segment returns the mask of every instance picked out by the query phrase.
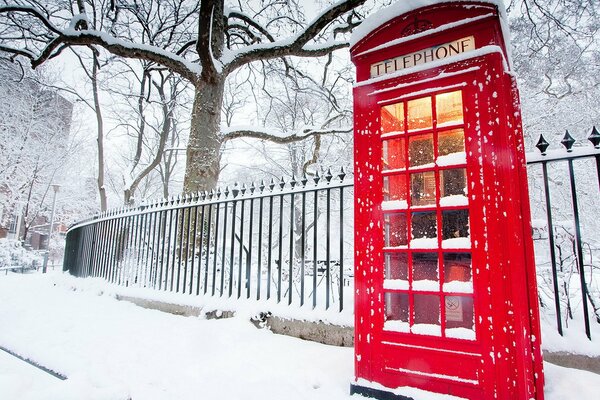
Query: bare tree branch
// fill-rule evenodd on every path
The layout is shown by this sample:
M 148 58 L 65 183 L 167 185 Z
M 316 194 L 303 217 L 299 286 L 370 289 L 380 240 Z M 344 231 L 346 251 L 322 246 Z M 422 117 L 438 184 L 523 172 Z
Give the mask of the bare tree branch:
M 278 144 L 287 144 L 304 140 L 313 136 L 340 133 L 348 133 L 352 132 L 352 128 L 334 128 L 332 129 L 315 129 L 317 130 L 307 129 L 300 133 L 301 134 L 295 133 L 288 135 L 279 135 L 270 133 L 266 131 L 253 130 L 249 129 L 241 129 L 229 131 L 222 135 L 222 141 L 225 142 L 235 139 L 242 138 L 252 138 L 267 141 Z

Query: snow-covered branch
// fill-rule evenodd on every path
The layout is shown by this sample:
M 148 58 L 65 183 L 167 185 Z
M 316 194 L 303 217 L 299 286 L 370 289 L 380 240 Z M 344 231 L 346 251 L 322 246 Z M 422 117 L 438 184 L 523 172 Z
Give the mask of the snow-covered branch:
M 225 70 L 230 72 L 250 62 L 270 59 L 287 56 L 313 57 L 326 55 L 338 49 L 349 46 L 348 42 L 342 41 L 332 41 L 322 44 L 307 45 L 309 42 L 317 37 L 332 21 L 357 7 L 367 0 L 346 0 L 336 3 L 324 11 L 311 22 L 301 31 L 292 37 L 263 44 L 263 43 L 247 46 L 241 50 L 237 51 L 230 51 L 224 55 L 222 60 Z
M 243 138 L 250 138 L 263 140 L 278 144 L 286 144 L 301 141 L 314 136 L 321 135 L 345 133 L 353 132 L 351 127 L 344 128 L 318 129 L 307 128 L 297 133 L 287 133 L 268 128 L 262 129 L 254 127 L 235 127 L 235 126 L 223 131 L 221 136 L 223 143 L 234 139 Z
M 88 25 L 79 23 L 86 20 L 79 14 L 73 17 L 67 28 L 61 29 L 50 22 L 42 12 L 32 7 L 2 6 L 0 10 L 0 17 L 7 17 L 15 13 L 25 14 L 32 19 L 31 23 L 41 23 L 48 31 L 43 36 L 47 39 L 44 47 L 39 52 L 25 47 L 21 49 L 6 45 L 2 45 L 2 50 L 27 57 L 35 68 L 54 56 L 56 52 L 62 50 L 62 46 L 84 46 L 97 45 L 116 55 L 128 58 L 138 59 L 153 62 L 167 67 L 192 82 L 196 81 L 202 69 L 198 64 L 190 62 L 185 58 L 156 46 L 119 39 L 105 32 L 92 29 L 76 29 L 77 26 Z M 26 39 L 25 34 L 22 39 Z

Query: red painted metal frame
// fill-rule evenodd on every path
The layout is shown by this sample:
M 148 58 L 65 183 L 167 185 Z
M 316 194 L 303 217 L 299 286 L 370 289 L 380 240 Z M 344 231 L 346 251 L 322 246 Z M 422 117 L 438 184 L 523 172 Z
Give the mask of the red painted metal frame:
M 457 2 L 430 6 L 401 16 L 379 27 L 350 50 L 357 69 L 357 84 L 354 91 L 355 197 L 355 375 L 359 386 L 367 380 L 391 389 L 406 386 L 473 399 L 543 399 L 543 379 L 538 310 L 528 196 L 519 102 L 514 78 L 507 69 L 505 46 L 496 7 L 487 3 Z M 387 331 L 383 329 L 385 308 L 383 283 L 384 271 L 384 240 L 382 202 L 382 141 L 380 135 L 380 105 L 400 96 L 422 97 L 425 92 L 457 86 L 463 91 L 463 100 L 472 264 L 473 293 L 476 340 L 469 340 Z M 408 74 L 397 73 L 369 80 L 370 64 L 462 38 L 474 34 L 477 49 L 491 44 L 487 53 L 474 53 L 472 58 Z M 400 37 L 400 33 L 417 18 L 429 21 L 432 28 L 480 17 L 451 29 L 390 46 L 383 45 Z M 378 45 L 381 49 L 364 53 Z

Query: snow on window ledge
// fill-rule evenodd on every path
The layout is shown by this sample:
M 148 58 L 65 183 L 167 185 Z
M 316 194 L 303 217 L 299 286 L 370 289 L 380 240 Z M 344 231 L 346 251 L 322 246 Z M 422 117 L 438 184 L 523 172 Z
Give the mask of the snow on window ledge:
M 447 155 L 439 156 L 436 161 L 437 166 L 443 166 L 462 165 L 466 164 L 466 152 L 458 152 L 456 153 L 452 153 Z
M 395 279 L 384 279 L 383 286 L 384 289 L 393 290 L 408 290 L 409 288 L 409 283 L 407 280 Z
M 430 280 L 419 280 L 417 281 L 413 281 L 413 285 L 412 286 L 413 290 L 422 291 L 438 291 L 439 289 L 439 283 L 438 281 Z
M 473 283 L 470 281 L 466 282 L 460 281 L 450 281 L 452 282 L 447 282 L 443 284 L 443 291 L 450 293 L 473 293 Z
M 442 248 L 445 249 L 467 249 L 471 247 L 471 241 L 469 237 L 464 237 L 460 238 L 455 238 L 447 239 L 442 241 Z
M 405 200 L 393 200 L 389 201 L 383 201 L 381 205 L 381 209 L 384 211 L 393 210 L 404 210 L 408 208 L 407 201 Z
M 411 328 L 411 332 L 417 334 L 427 335 L 434 336 L 441 336 L 441 327 L 440 325 L 432 324 L 414 324 Z
M 437 249 L 438 247 L 438 243 L 437 238 L 427 238 L 423 237 L 425 238 L 416 238 L 411 240 L 410 243 L 411 248 L 420 249 Z
M 407 322 L 400 321 L 396 320 L 389 320 L 384 322 L 384 326 L 383 329 L 385 330 L 399 332 L 409 333 L 410 331 L 409 323 Z
M 460 339 L 471 340 L 475 340 L 476 338 L 475 332 L 473 330 L 465 328 L 446 328 L 445 333 L 446 337 Z
M 467 206 L 468 204 L 468 197 L 467 197 L 463 195 L 450 195 L 452 196 L 447 196 L 440 198 L 440 206 L 446 207 L 455 206 Z

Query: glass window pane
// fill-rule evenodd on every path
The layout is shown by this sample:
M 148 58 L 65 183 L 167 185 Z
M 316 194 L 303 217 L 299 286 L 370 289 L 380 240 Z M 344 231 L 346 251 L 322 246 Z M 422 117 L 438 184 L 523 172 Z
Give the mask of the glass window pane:
M 404 103 L 398 103 L 396 104 L 388 105 L 381 108 L 381 130 L 382 134 L 384 133 L 397 132 L 404 132 Z
M 385 253 L 385 279 L 402 280 L 408 280 L 408 258 L 407 254 L 403 253 Z
M 436 96 L 437 125 L 440 126 L 452 124 L 463 123 L 462 91 L 456 91 L 454 92 L 440 94 Z
M 397 139 L 385 140 L 383 142 L 383 155 L 382 159 L 383 163 L 383 170 L 403 169 L 406 168 L 405 145 L 404 146 L 405 140 L 404 138 L 395 138 Z
M 471 253 L 458 252 L 458 253 L 443 253 L 444 275 L 444 279 L 445 283 L 454 282 L 470 282 L 472 277 L 471 266 Z
M 384 218 L 385 242 L 385 247 L 390 247 L 407 246 L 407 232 L 406 215 L 403 213 L 392 213 L 390 214 L 385 214 Z
M 406 175 L 390 175 L 388 176 L 384 176 L 383 181 L 383 187 L 384 201 L 402 200 L 406 201 L 407 197 Z
M 409 166 L 413 167 L 420 166 L 424 166 L 430 164 L 433 166 L 434 159 L 433 144 L 433 134 L 428 134 L 426 135 L 420 135 L 409 138 Z
M 438 138 L 438 146 L 439 156 L 444 156 L 455 153 L 465 152 L 464 133 L 463 129 L 456 129 L 439 133 Z
M 457 238 L 465 238 L 469 237 L 469 217 L 468 210 L 454 210 L 450 211 L 442 211 L 442 230 L 443 240 Z
M 418 239 L 433 239 L 437 237 L 437 223 L 436 216 L 435 212 L 416 212 L 412 214 L 411 222 L 412 232 L 412 236 L 413 240 Z
M 385 316 L 384 329 L 405 332 L 409 332 L 409 301 L 408 294 L 402 293 L 395 293 L 385 292 Z
M 412 256 L 413 281 L 421 281 L 425 280 L 439 282 L 438 265 L 438 254 L 433 252 L 424 252 L 420 253 L 414 252 Z M 439 290 L 439 286 L 434 286 L 427 289 L 431 290 Z
M 408 101 L 407 106 L 408 130 L 423 129 L 432 127 L 432 106 L 430 96 L 425 98 L 417 99 Z
M 440 325 L 440 299 L 438 295 L 416 294 L 414 296 L 414 324 L 423 324 Z M 429 332 L 417 332 L 420 333 L 431 333 Z M 431 334 L 435 334 L 433 331 Z
M 474 320 L 473 299 L 469 296 L 445 296 L 445 311 L 446 329 L 459 328 L 474 330 Z M 459 336 L 455 334 L 456 335 L 449 335 L 453 337 Z M 449 331 L 446 331 L 447 336 Z M 469 336 L 464 338 L 470 338 Z
M 411 174 L 411 206 L 420 206 L 435 205 L 436 197 L 436 190 L 435 173 L 433 171 Z
M 458 196 L 466 196 L 467 194 L 466 169 L 462 168 L 457 169 L 449 169 L 441 171 L 441 197 Z

